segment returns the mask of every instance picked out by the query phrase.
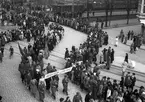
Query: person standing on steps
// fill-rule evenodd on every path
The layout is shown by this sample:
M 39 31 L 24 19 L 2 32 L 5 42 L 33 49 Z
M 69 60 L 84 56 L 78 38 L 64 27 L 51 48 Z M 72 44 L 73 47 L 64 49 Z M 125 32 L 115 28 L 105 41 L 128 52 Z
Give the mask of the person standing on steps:
M 66 48 L 65 55 L 65 59 L 69 58 L 69 52 L 68 48 Z
M 13 47 L 11 45 L 9 51 L 10 51 L 10 55 L 9 58 L 11 59 L 13 55 L 14 51 Z
M 129 63 L 128 62 L 128 53 L 126 53 L 124 61 L 125 62 Z

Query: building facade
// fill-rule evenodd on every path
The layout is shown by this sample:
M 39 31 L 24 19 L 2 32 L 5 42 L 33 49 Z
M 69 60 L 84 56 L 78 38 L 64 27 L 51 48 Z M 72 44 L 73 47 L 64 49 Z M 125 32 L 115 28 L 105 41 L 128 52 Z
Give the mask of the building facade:
M 141 32 L 144 39 L 144 44 L 145 42 L 145 0 L 138 0 L 138 7 L 137 16 L 139 20 L 142 25 L 141 28 Z
M 138 5 L 137 17 L 139 18 L 140 23 L 145 24 L 145 0 L 139 0 Z

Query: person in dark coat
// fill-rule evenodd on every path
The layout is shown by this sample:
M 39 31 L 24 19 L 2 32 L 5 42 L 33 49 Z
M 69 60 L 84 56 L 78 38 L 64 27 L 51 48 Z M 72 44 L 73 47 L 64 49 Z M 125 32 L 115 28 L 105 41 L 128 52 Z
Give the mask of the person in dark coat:
M 69 58 L 69 53 L 68 48 L 66 48 L 65 55 L 65 59 Z
M 29 71 L 26 75 L 25 80 L 26 78 L 26 86 L 30 91 L 30 83 L 32 79 L 30 72 Z
M 45 81 L 41 80 L 40 80 L 38 85 L 39 97 L 41 102 L 44 102 L 45 94 L 46 85 Z
M 107 49 L 105 47 L 103 51 L 103 57 L 105 63 L 107 60 Z
M 111 54 L 111 63 L 113 63 L 114 59 L 114 52 L 115 54 L 114 49 L 112 49 Z
M 24 82 L 24 77 L 25 79 L 24 73 L 25 69 L 24 71 L 24 63 L 22 61 L 19 65 L 19 68 L 18 69 L 20 72 L 22 83 Z
M 64 102 L 71 102 L 69 95 L 68 98 L 67 96 Z
M 90 99 L 92 99 L 92 93 L 90 92 L 88 92 L 85 97 L 85 102 L 89 102 Z
M 128 35 L 128 40 L 130 40 L 131 32 L 129 30 L 127 37 Z
M 2 54 L 4 58 L 4 46 L 1 46 L 1 49 L 0 49 L 2 53 Z
M 3 60 L 3 56 L 1 50 L 0 52 L 0 60 L 1 64 Z
M 92 97 L 95 101 L 97 98 L 98 86 L 98 85 L 97 81 L 93 79 L 91 85 L 92 83 Z
M 73 102 L 83 102 L 82 97 L 78 91 L 75 96 L 73 98 Z
M 133 89 L 135 85 L 136 81 L 135 73 L 133 73 L 131 77 L 132 83 L 131 89 L 132 88 Z
M 124 61 L 125 62 L 129 63 L 128 62 L 128 54 L 126 53 Z
M 104 26 L 104 22 L 102 20 L 101 24 L 101 28 L 102 30 Z
M 13 57 L 14 50 L 12 46 L 11 45 L 9 50 L 10 52 L 9 58 L 11 59 L 12 55 Z
M 59 98 L 60 102 L 64 102 L 64 98 L 60 98 L 60 100 Z

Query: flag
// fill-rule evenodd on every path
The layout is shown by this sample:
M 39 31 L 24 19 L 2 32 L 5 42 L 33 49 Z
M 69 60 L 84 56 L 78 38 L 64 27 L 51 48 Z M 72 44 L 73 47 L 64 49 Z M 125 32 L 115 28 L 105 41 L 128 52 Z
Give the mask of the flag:
M 21 47 L 19 43 L 18 44 L 19 50 L 22 56 L 26 56 L 26 55 Z
M 49 55 L 49 51 L 47 43 L 45 43 L 44 55 L 45 59 L 48 59 Z

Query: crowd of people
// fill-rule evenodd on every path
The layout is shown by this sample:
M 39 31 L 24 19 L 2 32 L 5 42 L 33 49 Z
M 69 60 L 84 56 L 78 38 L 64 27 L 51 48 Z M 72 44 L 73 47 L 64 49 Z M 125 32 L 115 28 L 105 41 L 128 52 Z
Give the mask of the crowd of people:
M 101 61 L 106 64 L 102 65 L 99 64 L 103 64 L 99 61 L 101 63 L 95 63 L 97 62 L 95 61 L 99 59 L 94 60 L 93 60 L 95 56 L 89 56 L 90 53 L 93 54 L 95 50 L 95 49 L 91 52 L 87 54 L 87 60 L 84 53 L 87 48 L 84 47 L 87 47 L 83 44 L 80 44 L 80 46 L 78 49 L 73 46 L 71 51 L 68 51 L 68 49 L 66 49 L 65 56 L 66 61 L 67 59 L 66 68 L 73 66 L 71 67 L 73 67 L 72 71 L 67 73 L 68 76 L 71 81 L 76 84 L 79 85 L 82 90 L 86 90 L 88 93 L 85 98 L 85 102 L 94 102 L 91 100 L 95 100 L 110 102 L 139 102 L 142 100 L 144 100 L 144 88 L 142 85 L 139 90 L 138 90 L 134 88 L 136 81 L 135 73 L 132 73 L 132 76 L 130 72 L 127 72 L 129 73 L 122 75 L 125 77 L 121 77 L 121 81 L 114 80 L 112 81 L 108 75 L 108 79 L 105 75 L 101 80 L 100 71 L 100 69 L 103 68 L 108 68 L 107 59 L 110 58 L 114 58 L 110 56 L 112 56 L 114 52 L 112 51 L 110 46 L 108 50 L 106 49 L 107 54 L 106 59 L 107 57 L 106 61 L 104 60 Z M 76 65 L 71 66 L 73 65 L 71 64 L 76 63 Z M 81 97 L 77 100 L 81 101 Z M 93 66 L 92 63 L 96 65 Z
M 130 46 L 130 53 L 134 53 L 140 48 L 143 43 L 143 39 L 141 34 L 136 34 L 132 31 L 130 31 L 126 34 L 125 35 L 123 30 L 120 31 L 119 39 L 123 44 L 127 44 L 127 41 L 132 40 L 132 44 Z

